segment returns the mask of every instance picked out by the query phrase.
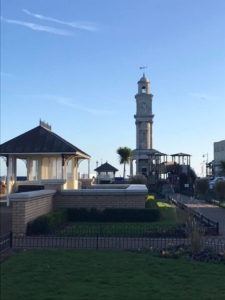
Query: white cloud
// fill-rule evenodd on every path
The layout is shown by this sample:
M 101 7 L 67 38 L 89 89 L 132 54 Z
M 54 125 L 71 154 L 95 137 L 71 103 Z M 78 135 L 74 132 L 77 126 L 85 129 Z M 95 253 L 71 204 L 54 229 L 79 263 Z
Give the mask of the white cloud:
M 67 22 L 52 18 L 53 17 L 46 17 L 42 15 L 36 14 L 34 14 L 25 9 L 22 10 L 27 14 L 39 19 L 44 20 L 50 21 L 65 25 L 69 26 L 74 28 L 81 29 L 89 31 L 96 31 L 97 29 L 97 27 L 95 23 L 89 22 L 81 22 L 75 21 L 71 22 Z
M 78 110 L 82 110 L 87 112 L 93 115 L 97 115 L 112 114 L 116 112 L 109 110 L 104 110 L 96 108 L 87 108 L 73 102 L 73 100 L 69 98 L 56 95 L 47 94 L 43 94 L 41 95 L 28 95 L 28 97 L 39 99 L 47 100 L 51 100 L 56 102 L 61 105 L 65 106 Z
M 15 20 L 6 19 L 2 17 L 1 16 L 1 20 L 7 23 L 19 25 L 27 27 L 33 30 L 42 31 L 54 34 L 61 35 L 72 35 L 73 33 L 69 31 L 65 30 L 57 29 L 52 27 L 39 25 L 37 24 L 31 23 Z

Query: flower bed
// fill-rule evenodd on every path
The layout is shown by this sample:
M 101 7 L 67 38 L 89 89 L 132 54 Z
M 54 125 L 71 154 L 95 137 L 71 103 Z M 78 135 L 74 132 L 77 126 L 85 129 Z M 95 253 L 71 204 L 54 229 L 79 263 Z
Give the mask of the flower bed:
M 150 249 L 138 249 L 137 252 L 142 253 L 148 253 L 154 256 L 163 258 L 180 259 L 192 260 L 200 262 L 205 262 L 217 264 L 224 264 L 225 266 L 225 251 L 223 251 L 219 253 L 212 251 L 206 249 L 201 251 L 198 253 L 193 252 L 191 249 L 191 245 L 187 245 L 183 244 L 174 246 L 173 244 L 169 244 L 167 248 L 158 248 L 150 247 Z

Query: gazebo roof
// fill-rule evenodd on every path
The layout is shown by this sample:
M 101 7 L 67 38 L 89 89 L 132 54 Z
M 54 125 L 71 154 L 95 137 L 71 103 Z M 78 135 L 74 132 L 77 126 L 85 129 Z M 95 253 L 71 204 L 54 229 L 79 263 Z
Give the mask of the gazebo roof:
M 101 172 L 115 172 L 119 170 L 117 169 L 108 163 L 107 162 L 103 164 L 94 170 L 94 171 Z
M 189 157 L 192 155 L 188 154 L 182 153 L 179 153 L 175 154 L 169 155 L 173 157 L 178 156 L 182 157 L 185 156 L 189 156 Z
M 53 132 L 48 128 L 40 125 L 0 145 L 0 155 L 17 154 L 76 154 L 86 158 L 90 158 L 89 155 L 70 143 L 65 140 Z

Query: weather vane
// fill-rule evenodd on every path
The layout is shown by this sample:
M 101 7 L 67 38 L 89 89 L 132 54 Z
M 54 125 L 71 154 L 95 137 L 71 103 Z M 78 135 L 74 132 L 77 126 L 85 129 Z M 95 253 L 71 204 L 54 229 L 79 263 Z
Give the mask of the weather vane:
M 148 68 L 146 66 L 142 66 L 142 67 L 139 68 L 142 69 L 144 70 Z M 143 70 L 143 76 L 145 76 L 145 72 Z

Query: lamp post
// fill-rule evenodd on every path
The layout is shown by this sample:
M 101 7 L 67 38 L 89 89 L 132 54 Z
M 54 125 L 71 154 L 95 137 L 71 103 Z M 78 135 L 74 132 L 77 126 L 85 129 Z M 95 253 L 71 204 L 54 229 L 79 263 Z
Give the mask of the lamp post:
M 204 159 L 202 163 L 200 163 L 201 167 L 201 174 L 203 178 L 204 176 L 204 164 L 205 162 Z
M 99 177 L 98 179 L 99 175 L 98 177 L 98 172 L 96 170 L 96 181 L 98 185 L 99 183 Z M 96 161 L 96 168 L 98 168 L 98 161 Z
M 202 157 L 205 158 L 206 156 L 206 178 L 208 175 L 208 153 L 205 154 L 204 153 Z

